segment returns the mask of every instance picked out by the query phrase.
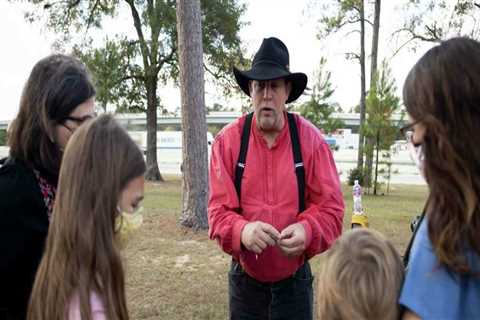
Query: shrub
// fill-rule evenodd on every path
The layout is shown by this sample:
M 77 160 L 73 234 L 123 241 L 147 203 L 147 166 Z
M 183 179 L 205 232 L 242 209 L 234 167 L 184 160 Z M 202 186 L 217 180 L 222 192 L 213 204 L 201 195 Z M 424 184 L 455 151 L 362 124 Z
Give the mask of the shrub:
M 2 130 L 4 129 L 0 130 L 0 146 L 2 146 L 6 145 L 7 136 L 6 134 L 6 130 Z
M 355 168 L 349 171 L 348 181 L 348 184 L 352 186 L 353 185 L 355 180 L 358 180 L 360 185 L 363 186 L 364 179 L 364 175 L 362 170 L 358 168 Z

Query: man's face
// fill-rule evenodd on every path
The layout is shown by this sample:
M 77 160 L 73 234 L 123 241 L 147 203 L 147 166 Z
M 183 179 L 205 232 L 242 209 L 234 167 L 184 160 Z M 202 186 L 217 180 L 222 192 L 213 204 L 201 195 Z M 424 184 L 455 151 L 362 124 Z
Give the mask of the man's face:
M 276 80 L 260 81 L 255 81 L 257 80 L 250 81 L 250 93 L 251 97 L 257 124 L 257 127 L 261 130 L 266 132 L 279 131 L 283 128 L 284 121 L 283 120 L 283 112 L 286 110 L 285 103 L 288 98 L 291 88 L 290 83 L 287 84 L 284 79 L 274 79 Z

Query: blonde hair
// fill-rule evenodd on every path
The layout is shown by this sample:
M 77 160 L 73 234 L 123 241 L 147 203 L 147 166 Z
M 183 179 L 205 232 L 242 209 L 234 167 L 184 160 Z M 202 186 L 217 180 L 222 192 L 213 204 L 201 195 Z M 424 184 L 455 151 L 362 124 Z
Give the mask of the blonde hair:
M 64 155 L 60 172 L 59 187 L 54 207 L 52 219 L 46 243 L 46 248 L 35 279 L 28 310 L 28 320 L 65 320 L 73 296 L 77 293 L 79 297 L 79 306 L 82 319 L 92 320 L 89 295 L 93 292 L 98 294 L 102 301 L 107 319 L 129 320 L 125 296 L 124 273 L 120 253 L 115 242 L 115 219 L 118 213 L 116 208 L 122 191 L 131 180 L 144 174 L 146 167 L 141 151 L 125 130 L 109 115 L 102 115 L 77 129 L 69 141 Z
M 331 249 L 327 252 L 325 261 L 322 262 L 317 282 L 317 294 L 316 303 L 317 319 L 339 320 L 346 319 L 366 320 L 375 319 L 397 319 L 399 315 L 398 297 L 404 274 L 403 267 L 400 256 L 391 243 L 380 233 L 369 229 L 357 228 L 347 232 L 335 242 Z

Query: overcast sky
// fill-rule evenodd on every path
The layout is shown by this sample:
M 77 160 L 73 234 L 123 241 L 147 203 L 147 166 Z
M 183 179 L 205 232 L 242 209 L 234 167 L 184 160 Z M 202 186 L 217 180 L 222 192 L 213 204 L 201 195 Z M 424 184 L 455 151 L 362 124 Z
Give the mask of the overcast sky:
M 322 55 L 327 58 L 327 69 L 332 72 L 332 82 L 336 90 L 332 100 L 337 102 L 347 110 L 358 103 L 360 75 L 358 62 L 345 60 L 345 52 L 354 51 L 358 46 L 358 36 L 354 34 L 340 34 L 321 41 L 316 38 L 319 14 L 319 8 L 308 8 L 308 0 L 253 0 L 247 1 L 248 11 L 242 20 L 250 22 L 239 34 L 250 58 L 258 50 L 263 38 L 274 36 L 280 38 L 287 46 L 290 52 L 290 70 L 296 72 L 305 72 L 309 78 L 309 86 L 313 86 L 312 77 Z M 2 98 L 0 110 L 0 120 L 11 120 L 17 113 L 19 100 L 23 86 L 33 65 L 41 58 L 51 53 L 51 44 L 55 36 L 42 30 L 42 26 L 25 22 L 23 12 L 26 5 L 21 3 L 12 3 L 0 0 L 0 11 L 3 17 L 0 21 L 0 33 L 3 45 L 0 54 L 0 91 Z M 390 34 L 399 26 L 395 24 L 399 13 L 395 10 L 404 0 L 382 1 L 381 32 L 380 43 L 384 44 L 379 49 L 379 62 L 386 57 L 390 57 L 398 44 L 390 40 Z M 405 50 L 391 59 L 392 70 L 399 92 L 408 71 L 418 59 L 431 45 L 424 44 L 415 52 Z M 170 87 L 158 91 L 163 103 L 172 111 L 180 105 L 180 96 L 177 89 Z M 107 34 L 112 30 L 131 30 L 130 17 L 125 16 L 111 22 L 104 27 L 103 33 Z M 225 101 L 224 97 L 216 95 L 220 90 L 206 86 L 206 104 L 217 102 L 237 107 L 238 101 Z

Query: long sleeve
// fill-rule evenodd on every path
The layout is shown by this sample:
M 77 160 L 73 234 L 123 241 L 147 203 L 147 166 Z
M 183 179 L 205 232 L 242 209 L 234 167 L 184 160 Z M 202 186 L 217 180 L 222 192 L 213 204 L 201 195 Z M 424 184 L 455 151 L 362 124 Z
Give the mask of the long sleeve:
M 210 182 L 209 180 L 210 193 L 208 210 L 209 230 L 209 238 L 217 240 L 223 251 L 238 259 L 241 248 L 240 240 L 242 228 L 248 223 L 239 213 L 239 203 L 234 184 L 234 175 L 232 171 L 233 166 L 233 158 L 226 154 L 222 137 L 220 136 L 214 142 L 212 148 L 210 167 Z
M 319 146 L 315 148 L 312 153 L 312 157 L 307 165 L 306 184 L 306 198 L 307 209 L 298 216 L 298 220 L 304 225 L 307 236 L 307 243 L 306 256 L 309 258 L 328 249 L 336 238 L 341 234 L 344 211 L 345 207 L 342 194 L 341 187 L 333 157 L 327 144 L 322 141 Z

